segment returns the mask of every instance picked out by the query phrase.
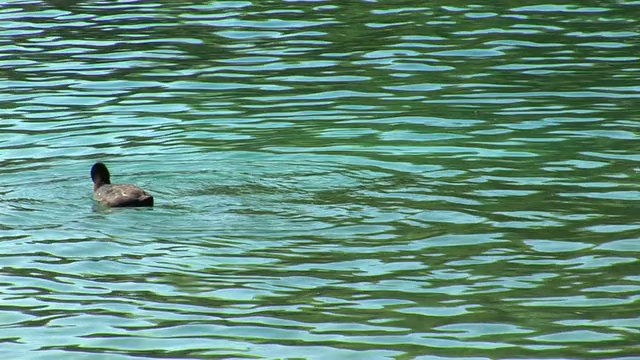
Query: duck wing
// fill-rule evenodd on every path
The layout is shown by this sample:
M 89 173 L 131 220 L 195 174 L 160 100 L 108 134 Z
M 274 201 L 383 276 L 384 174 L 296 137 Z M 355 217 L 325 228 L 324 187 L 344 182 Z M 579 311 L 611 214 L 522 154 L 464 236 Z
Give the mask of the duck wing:
M 93 195 L 93 199 L 109 207 L 125 207 L 148 206 L 153 206 L 153 197 L 140 188 L 133 185 L 123 184 L 112 185 L 110 184 L 105 184 L 94 191 Z

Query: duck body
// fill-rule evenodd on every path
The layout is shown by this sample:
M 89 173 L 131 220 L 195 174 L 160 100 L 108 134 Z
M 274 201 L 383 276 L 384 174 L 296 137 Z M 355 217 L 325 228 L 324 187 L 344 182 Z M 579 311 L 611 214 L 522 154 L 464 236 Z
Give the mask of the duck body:
M 91 176 L 93 183 L 93 199 L 102 204 L 111 207 L 136 207 L 153 206 L 154 201 L 152 196 L 137 186 L 126 184 L 111 184 L 109 171 L 103 163 L 99 162 L 94 164 L 91 170 Z

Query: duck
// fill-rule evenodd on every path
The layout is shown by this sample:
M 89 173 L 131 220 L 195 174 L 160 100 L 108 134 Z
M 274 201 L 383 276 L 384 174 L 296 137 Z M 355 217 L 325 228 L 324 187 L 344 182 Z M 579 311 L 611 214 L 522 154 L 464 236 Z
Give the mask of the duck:
M 96 162 L 91 169 L 91 176 L 93 183 L 93 199 L 99 203 L 111 207 L 149 207 L 153 206 L 154 202 L 153 196 L 150 195 L 142 189 L 136 186 L 128 184 L 111 184 L 109 171 L 105 164 L 101 162 Z

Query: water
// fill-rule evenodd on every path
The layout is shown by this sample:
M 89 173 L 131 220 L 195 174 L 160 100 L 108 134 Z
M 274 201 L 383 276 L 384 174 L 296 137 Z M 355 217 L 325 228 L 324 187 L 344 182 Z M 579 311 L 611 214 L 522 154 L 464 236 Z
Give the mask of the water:
M 639 359 L 640 305 L 638 186 L 639 11 L 637 1 L 606 2 L 595 5 L 535 3 L 455 6 L 450 3 L 383 2 L 105 1 L 5 1 L 0 7 L 0 351 L 10 359 L 261 358 L 358 359 L 485 359 L 506 358 Z M 105 161 L 115 182 L 138 184 L 155 196 L 154 209 L 104 209 L 92 203 L 89 170 L 94 161 Z

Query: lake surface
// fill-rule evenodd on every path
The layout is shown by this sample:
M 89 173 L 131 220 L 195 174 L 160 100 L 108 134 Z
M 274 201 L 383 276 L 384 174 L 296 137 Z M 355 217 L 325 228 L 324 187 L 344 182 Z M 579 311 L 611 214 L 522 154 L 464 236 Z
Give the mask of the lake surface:
M 640 359 L 640 185 L 640 49 L 640 4 L 636 1 L 594 2 L 589 6 L 528 1 L 491 5 L 404 1 L 47 1 L 3 1 L 0 9 L 0 353 L 7 359 L 267 358 L 290 359 Z M 138 184 L 156 197 L 153 209 L 105 209 L 92 202 L 89 169 L 98 160 L 111 168 L 113 182 Z

